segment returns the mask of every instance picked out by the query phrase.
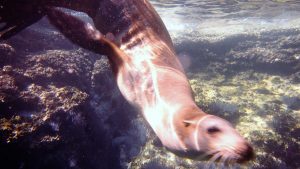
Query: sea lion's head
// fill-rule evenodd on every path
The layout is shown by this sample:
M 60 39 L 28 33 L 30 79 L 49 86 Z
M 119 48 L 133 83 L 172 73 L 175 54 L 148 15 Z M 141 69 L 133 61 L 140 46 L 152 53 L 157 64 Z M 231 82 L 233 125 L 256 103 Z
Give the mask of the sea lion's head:
M 180 155 L 194 159 L 210 159 L 210 161 L 230 162 L 234 162 L 243 163 L 252 159 L 254 156 L 253 148 L 251 146 L 233 127 L 229 122 L 219 117 L 212 115 L 206 114 L 194 117 L 191 119 L 181 121 L 177 121 L 177 131 L 178 137 L 180 137 L 185 149 L 186 150 L 174 152 Z

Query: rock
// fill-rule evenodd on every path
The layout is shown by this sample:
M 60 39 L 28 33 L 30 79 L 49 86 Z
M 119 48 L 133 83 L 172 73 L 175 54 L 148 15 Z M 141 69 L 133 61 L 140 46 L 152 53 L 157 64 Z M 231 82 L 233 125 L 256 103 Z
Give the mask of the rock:
M 300 31 L 297 29 L 285 29 L 283 30 L 262 31 L 258 34 L 235 34 L 231 36 L 227 36 L 217 41 L 211 41 L 198 39 L 195 41 L 178 41 L 181 43 L 175 43 L 178 53 L 185 53 L 191 57 L 191 64 L 189 71 L 197 71 L 205 66 L 203 65 L 218 62 L 219 64 L 219 69 L 222 70 L 230 69 L 234 72 L 239 71 L 237 70 L 253 69 L 261 71 L 275 72 L 279 72 L 287 74 L 291 74 L 297 72 L 299 69 L 300 59 L 299 55 L 300 49 L 299 50 Z
M 106 58 L 82 49 L 65 40 L 66 39 L 43 20 L 8 40 L 0 43 L 0 128 L 0 165 L 10 168 L 101 168 L 120 168 L 120 145 L 111 145 L 112 141 L 117 133 L 127 129 L 124 125 L 117 126 L 116 123 L 122 123 L 130 125 L 129 119 L 118 119 L 122 116 L 114 115 L 115 109 L 119 111 L 127 107 L 117 88 Z M 98 113 L 97 107 L 91 107 L 91 102 L 97 102 L 98 106 L 108 103 L 115 103 L 114 107 L 110 106 Z M 93 97 L 105 93 L 107 97 Z M 130 157 L 137 153 L 133 149 Z M 112 120 L 109 116 L 115 116 Z M 101 113 L 107 117 L 100 116 Z M 113 92 L 116 96 L 112 97 Z M 127 156 L 124 160 L 128 160 Z

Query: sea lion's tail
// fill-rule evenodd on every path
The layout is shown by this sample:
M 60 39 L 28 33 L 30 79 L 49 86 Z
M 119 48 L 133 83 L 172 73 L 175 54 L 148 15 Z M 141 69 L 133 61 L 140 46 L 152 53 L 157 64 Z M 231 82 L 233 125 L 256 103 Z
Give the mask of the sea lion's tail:
M 9 38 L 22 30 L 27 27 L 41 19 L 45 14 L 42 6 L 40 6 L 38 2 L 34 3 L 26 0 L 22 1 L 18 0 L 1 0 L 0 3 L 0 40 L 4 40 Z

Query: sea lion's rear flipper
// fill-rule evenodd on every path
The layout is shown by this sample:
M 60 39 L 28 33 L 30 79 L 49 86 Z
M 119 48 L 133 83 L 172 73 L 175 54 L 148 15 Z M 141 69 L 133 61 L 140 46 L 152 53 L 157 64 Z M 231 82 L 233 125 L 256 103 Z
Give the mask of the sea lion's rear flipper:
M 125 61 L 128 61 L 129 57 L 122 51 L 119 48 L 111 39 L 107 38 L 100 32 L 91 24 L 83 21 L 56 8 L 47 8 L 46 12 L 49 19 L 52 24 L 62 33 L 70 40 L 74 43 L 84 48 L 99 54 L 107 55 L 111 62 L 115 63 L 112 65 L 118 65 Z
M 0 40 L 4 40 L 9 38 L 22 30 L 27 27 L 41 19 L 45 14 L 44 14 L 42 9 L 41 8 L 38 4 L 30 3 L 26 3 L 22 1 L 15 2 L 15 0 L 4 0 L 0 2 Z
M 102 53 L 100 48 L 104 47 L 102 42 L 103 40 L 103 35 L 97 30 L 89 23 L 81 20 L 73 16 L 66 13 L 59 9 L 55 8 L 47 8 L 47 15 L 52 25 L 53 25 L 63 34 L 70 40 L 74 43 L 82 47 L 95 52 L 98 53 L 103 54 L 105 53 Z

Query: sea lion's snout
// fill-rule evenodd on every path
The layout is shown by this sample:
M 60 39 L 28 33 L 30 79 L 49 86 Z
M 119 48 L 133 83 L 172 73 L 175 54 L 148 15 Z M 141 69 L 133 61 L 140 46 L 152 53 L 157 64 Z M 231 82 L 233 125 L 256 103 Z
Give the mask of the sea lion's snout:
M 240 153 L 241 158 L 236 161 L 239 163 L 243 163 L 253 159 L 255 155 L 254 156 L 254 151 L 251 145 L 247 143 Z
M 204 152 L 209 157 L 211 161 L 234 162 L 242 163 L 250 160 L 254 158 L 254 153 L 253 149 L 249 143 L 234 129 L 230 123 L 223 119 L 216 116 L 210 115 L 205 115 L 199 120 L 195 129 L 194 134 L 195 147 L 197 151 Z

